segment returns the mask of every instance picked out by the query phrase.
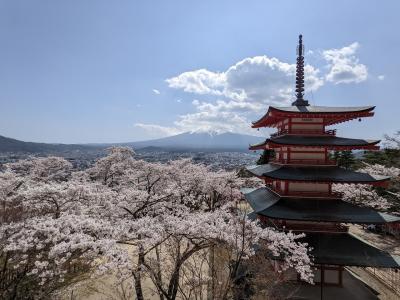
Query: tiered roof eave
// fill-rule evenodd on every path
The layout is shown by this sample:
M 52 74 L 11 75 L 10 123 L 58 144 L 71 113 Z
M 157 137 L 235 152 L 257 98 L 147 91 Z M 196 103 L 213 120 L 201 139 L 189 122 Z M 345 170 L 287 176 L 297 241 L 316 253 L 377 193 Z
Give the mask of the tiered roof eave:
M 255 213 L 258 215 L 273 219 L 301 221 L 322 222 L 333 222 L 359 224 L 382 224 L 400 221 L 400 217 L 378 212 L 370 208 L 358 206 L 344 201 L 338 198 L 329 200 L 324 200 L 312 198 L 287 198 L 279 195 L 267 187 L 261 188 L 247 188 L 241 190 L 245 198 Z
M 268 181 L 269 180 L 280 180 L 292 182 L 340 183 L 351 183 L 368 184 L 378 186 L 384 186 L 389 183 L 390 178 L 389 176 L 385 176 L 363 173 L 345 169 L 337 166 L 292 166 L 269 163 L 269 164 L 249 166 L 245 168 L 253 175 Z
M 347 266 L 369 267 L 386 268 L 400 268 L 400 257 L 384 251 L 372 245 L 360 238 L 350 233 L 308 233 L 300 241 L 308 244 L 312 249 L 310 254 L 314 259 L 315 264 Z
M 350 107 L 336 107 L 314 106 L 300 106 L 278 107 L 270 106 L 266 114 L 258 120 L 252 123 L 252 128 L 269 127 L 275 127 L 278 122 L 285 118 L 291 117 L 296 118 L 296 117 L 303 118 L 324 118 L 327 126 L 344 122 L 357 118 L 370 117 L 374 115 L 373 111 L 376 106 Z
M 318 135 L 310 136 L 311 135 L 304 136 L 286 134 L 270 138 L 258 144 L 250 145 L 249 150 L 256 150 L 271 149 L 278 148 L 283 146 L 288 147 L 321 147 L 325 148 L 329 150 L 354 150 L 358 149 L 371 150 L 379 150 L 379 146 L 376 145 L 381 141 L 379 140 L 373 140 L 355 139 L 345 138 L 333 136 L 316 136 Z

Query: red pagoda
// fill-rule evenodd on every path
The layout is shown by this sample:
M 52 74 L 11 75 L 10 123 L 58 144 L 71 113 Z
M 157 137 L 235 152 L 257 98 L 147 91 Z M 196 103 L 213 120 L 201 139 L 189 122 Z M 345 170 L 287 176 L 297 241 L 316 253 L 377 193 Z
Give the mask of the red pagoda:
M 257 189 L 243 189 L 244 196 L 253 210 L 251 217 L 257 217 L 265 226 L 272 226 L 281 230 L 289 230 L 306 233 L 306 237 L 302 241 L 307 243 L 312 247 L 311 254 L 316 270 L 314 280 L 320 286 L 336 287 L 333 298 L 329 298 L 327 294 L 325 299 L 377 299 L 375 295 L 366 291 L 355 293 L 356 288 L 346 267 L 352 266 L 363 267 L 400 268 L 400 258 L 391 255 L 369 244 L 349 232 L 348 224 L 384 224 L 390 222 L 398 222 L 400 218 L 365 207 L 361 207 L 341 200 L 341 195 L 332 191 L 332 184 L 349 183 L 369 184 L 375 186 L 387 186 L 389 177 L 371 175 L 350 170 L 339 167 L 336 162 L 330 158 L 329 152 L 335 150 L 353 150 L 358 149 L 377 150 L 379 141 L 336 137 L 336 130 L 327 128 L 328 126 L 356 119 L 373 116 L 374 106 L 354 107 L 337 107 L 311 106 L 304 98 L 304 48 L 300 34 L 297 52 L 296 85 L 296 100 L 288 107 L 270 106 L 266 114 L 260 119 L 252 124 L 252 128 L 269 127 L 277 128 L 277 132 L 260 144 L 250 146 L 250 150 L 273 150 L 276 156 L 267 164 L 248 167 L 249 172 L 265 181 L 265 187 Z M 310 299 L 320 299 L 321 294 L 305 290 L 298 295 Z

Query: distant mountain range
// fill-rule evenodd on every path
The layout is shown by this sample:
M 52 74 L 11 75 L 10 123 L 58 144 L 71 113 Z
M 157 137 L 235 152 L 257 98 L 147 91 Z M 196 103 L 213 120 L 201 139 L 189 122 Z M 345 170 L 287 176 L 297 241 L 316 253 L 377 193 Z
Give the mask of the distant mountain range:
M 175 150 L 173 149 L 182 150 L 239 150 L 241 151 L 248 150 L 249 144 L 253 144 L 262 141 L 261 137 L 226 132 L 220 134 L 195 132 L 195 133 L 186 132 L 184 133 L 164 138 L 146 141 L 127 143 L 127 145 L 131 146 L 135 149 L 140 149 L 150 147 L 154 147 Z
M 125 143 L 105 144 L 56 144 L 42 143 L 26 142 L 2 136 L 0 136 L 0 152 L 24 152 L 31 153 L 52 152 L 79 151 L 87 151 L 97 149 L 103 149 L 115 145 L 122 145 L 132 147 L 137 150 L 144 149 L 162 149 L 172 151 L 176 150 L 185 151 L 247 151 L 249 144 L 260 142 L 262 138 L 254 136 L 232 133 L 223 133 L 219 134 L 209 133 L 201 133 L 197 132 L 193 133 L 188 132 L 173 136 L 157 139 L 145 141 Z
M 0 152 L 15 152 L 38 153 L 54 152 L 75 151 L 82 151 L 99 148 L 99 146 L 84 145 L 76 144 L 54 144 L 46 143 L 26 142 L 6 137 L 0 135 Z

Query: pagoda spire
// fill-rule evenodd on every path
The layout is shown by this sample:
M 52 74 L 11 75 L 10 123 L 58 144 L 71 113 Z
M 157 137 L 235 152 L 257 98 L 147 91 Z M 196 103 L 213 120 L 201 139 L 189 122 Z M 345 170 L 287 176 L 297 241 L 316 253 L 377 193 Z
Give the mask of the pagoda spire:
M 309 106 L 309 105 L 308 101 L 303 99 L 304 93 L 304 55 L 303 57 L 304 51 L 304 46 L 302 42 L 302 35 L 299 35 L 299 43 L 297 49 L 297 53 L 296 74 L 296 99 L 297 100 L 292 103 L 293 106 Z

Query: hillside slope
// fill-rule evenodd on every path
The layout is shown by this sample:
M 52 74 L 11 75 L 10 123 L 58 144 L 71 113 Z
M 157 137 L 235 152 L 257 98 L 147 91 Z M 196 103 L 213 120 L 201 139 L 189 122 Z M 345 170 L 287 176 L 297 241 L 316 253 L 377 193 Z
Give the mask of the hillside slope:
M 44 143 L 26 142 L 6 137 L 0 135 L 0 152 L 17 152 L 36 153 L 55 152 L 59 152 L 79 150 L 83 151 L 98 148 L 98 146 L 83 145 L 75 144 L 52 144 Z

